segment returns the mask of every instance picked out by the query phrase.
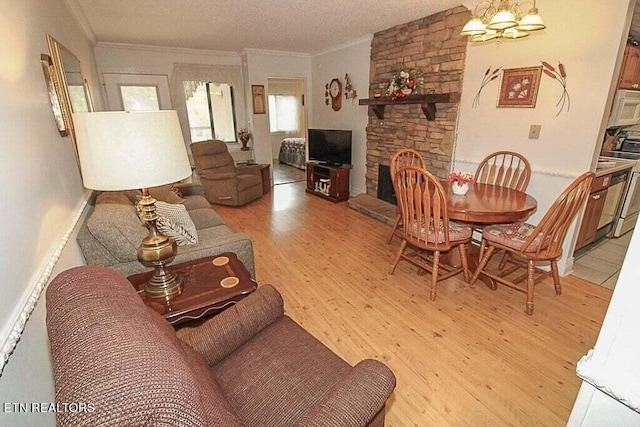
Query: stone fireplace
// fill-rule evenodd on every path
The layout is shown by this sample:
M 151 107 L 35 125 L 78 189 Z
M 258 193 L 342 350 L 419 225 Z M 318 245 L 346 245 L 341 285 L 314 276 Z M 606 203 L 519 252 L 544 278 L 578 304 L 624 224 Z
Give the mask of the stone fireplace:
M 378 169 L 377 198 L 386 202 L 394 204 L 397 204 L 392 179 L 390 173 L 390 167 L 387 165 L 379 164 Z
M 467 40 L 458 34 L 469 18 L 469 11 L 463 7 L 457 7 L 434 15 L 394 27 L 375 34 L 371 44 L 371 73 L 369 91 L 369 98 L 373 98 L 375 93 L 385 96 L 388 85 L 394 75 L 402 70 L 416 70 L 423 79 L 422 94 L 427 92 L 460 94 Z M 436 104 L 435 120 L 428 121 L 419 104 L 387 105 L 384 112 L 384 119 L 380 120 L 369 107 L 369 121 L 367 126 L 366 175 L 367 195 L 379 198 L 378 185 L 389 185 L 390 181 L 385 181 L 384 172 L 388 176 L 388 166 L 391 158 L 398 149 L 406 147 L 416 149 L 425 159 L 427 169 L 441 178 L 446 178 L 450 168 L 457 117 L 457 102 Z

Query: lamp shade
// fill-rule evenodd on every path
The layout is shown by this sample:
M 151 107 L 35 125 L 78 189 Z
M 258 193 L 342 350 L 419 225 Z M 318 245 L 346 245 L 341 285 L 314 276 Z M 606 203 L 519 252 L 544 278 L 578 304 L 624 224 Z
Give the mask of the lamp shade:
M 543 22 L 538 12 L 538 8 L 533 8 L 523 17 L 519 24 L 517 28 L 521 30 L 530 31 L 535 31 L 544 29 L 546 26 Z
M 177 115 L 173 110 L 145 112 L 110 112 L 72 113 L 84 186 L 90 189 L 108 191 L 128 190 L 154 187 L 179 181 L 188 177 L 192 172 Z
M 467 22 L 461 31 L 460 35 L 467 36 L 472 36 L 486 33 L 485 26 L 481 19 L 477 17 L 473 17 Z
M 504 30 L 508 28 L 514 27 L 518 24 L 513 14 L 510 10 L 500 10 L 491 20 L 487 26 L 488 29 L 495 30 Z
M 517 26 L 512 28 L 506 29 L 503 33 L 502 37 L 512 39 L 517 39 L 529 36 L 529 32 L 520 30 Z
M 487 30 L 484 34 L 480 34 L 472 36 L 471 39 L 472 42 L 483 42 L 491 40 L 500 37 L 500 35 L 497 31 L 491 30 Z

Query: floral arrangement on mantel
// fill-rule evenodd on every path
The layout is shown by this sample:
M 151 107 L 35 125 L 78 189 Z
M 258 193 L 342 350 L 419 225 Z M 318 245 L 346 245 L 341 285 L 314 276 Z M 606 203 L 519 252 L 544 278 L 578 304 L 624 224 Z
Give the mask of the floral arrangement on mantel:
M 412 94 L 422 85 L 423 78 L 418 76 L 417 70 L 411 70 L 407 71 L 403 70 L 394 75 L 388 86 L 387 93 L 391 96 L 392 100 L 400 99 Z
M 247 128 L 241 128 L 238 132 L 238 137 L 240 140 L 242 144 L 241 150 L 245 151 L 249 150 L 248 143 L 251 137 L 251 134 Z

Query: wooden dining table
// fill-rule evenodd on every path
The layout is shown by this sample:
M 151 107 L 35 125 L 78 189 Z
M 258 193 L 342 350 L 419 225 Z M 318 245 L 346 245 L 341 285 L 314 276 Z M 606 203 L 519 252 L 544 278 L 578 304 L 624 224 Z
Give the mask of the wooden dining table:
M 523 220 L 529 217 L 537 208 L 537 200 L 524 192 L 495 185 L 479 183 L 470 184 L 468 192 L 464 195 L 457 195 L 453 193 L 450 182 L 441 182 L 446 194 L 449 219 L 473 224 L 484 225 L 502 223 L 509 223 Z M 477 268 L 479 252 L 473 244 L 467 252 L 469 269 L 473 272 Z M 457 251 L 451 251 L 449 255 L 449 263 L 453 265 L 459 265 L 460 261 Z M 492 289 L 496 288 L 495 282 L 487 276 L 482 275 L 478 278 Z
M 526 219 L 537 209 L 537 200 L 524 192 L 495 185 L 479 183 L 469 184 L 469 191 L 464 195 L 458 195 L 454 194 L 448 182 L 442 182 L 448 201 L 447 207 L 450 219 L 468 223 L 485 224 L 508 223 Z

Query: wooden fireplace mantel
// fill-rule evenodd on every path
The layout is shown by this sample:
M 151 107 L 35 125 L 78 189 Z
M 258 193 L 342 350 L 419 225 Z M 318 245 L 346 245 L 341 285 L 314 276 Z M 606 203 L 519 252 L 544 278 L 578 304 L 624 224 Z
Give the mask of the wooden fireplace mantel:
M 404 105 L 409 104 L 420 104 L 423 111 L 428 121 L 432 121 L 435 120 L 436 108 L 436 103 L 446 103 L 459 101 L 460 97 L 460 93 L 443 93 L 439 94 L 419 95 L 409 96 L 395 100 L 393 100 L 389 97 L 384 97 L 369 99 L 359 99 L 359 105 L 364 105 L 371 106 L 374 113 L 379 120 L 383 120 L 384 118 L 385 107 L 388 105 L 400 104 Z

